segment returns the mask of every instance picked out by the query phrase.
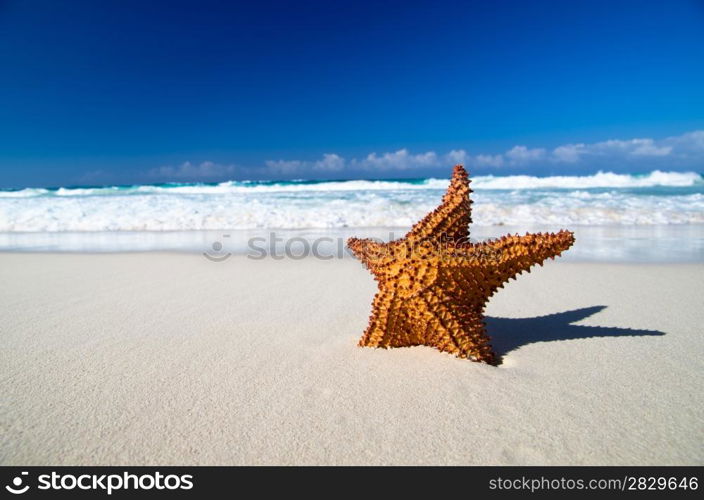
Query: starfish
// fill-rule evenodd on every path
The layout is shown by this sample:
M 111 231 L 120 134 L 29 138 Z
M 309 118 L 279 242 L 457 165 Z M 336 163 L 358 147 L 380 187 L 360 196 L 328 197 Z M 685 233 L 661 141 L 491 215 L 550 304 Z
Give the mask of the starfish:
M 350 238 L 346 244 L 371 272 L 378 283 L 378 292 L 374 298 L 368 326 L 358 345 L 381 348 L 426 345 L 462 358 L 494 364 L 499 363 L 487 334 L 483 313 L 489 298 L 510 279 L 547 259 L 557 257 L 574 243 L 573 232 L 562 230 L 556 233 L 511 235 L 481 243 L 469 242 L 469 225 L 471 221 L 470 181 L 464 167 L 456 165 L 450 185 L 439 206 L 414 226 L 403 238 L 386 243 L 368 239 Z

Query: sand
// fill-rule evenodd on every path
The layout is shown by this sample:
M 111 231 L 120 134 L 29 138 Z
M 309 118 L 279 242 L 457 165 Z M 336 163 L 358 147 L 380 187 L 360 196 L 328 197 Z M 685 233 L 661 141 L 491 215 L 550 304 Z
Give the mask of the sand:
M 5 465 L 332 464 L 625 464 L 704 464 L 704 264 L 647 265 L 551 263 L 511 283 L 493 298 L 488 309 L 490 333 L 504 361 L 498 368 L 458 359 L 425 347 L 382 350 L 355 347 L 367 321 L 375 283 L 356 260 L 253 260 L 236 256 L 216 264 L 197 254 L 0 254 L 0 463 Z

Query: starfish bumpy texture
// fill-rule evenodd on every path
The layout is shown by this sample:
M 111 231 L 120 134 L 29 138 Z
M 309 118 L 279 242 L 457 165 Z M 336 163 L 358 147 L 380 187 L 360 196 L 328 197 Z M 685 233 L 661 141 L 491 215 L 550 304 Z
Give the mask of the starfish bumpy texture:
M 379 289 L 373 301 L 369 324 L 358 345 L 383 348 L 422 345 L 427 345 L 463 358 L 494 364 L 499 363 L 485 330 L 483 314 L 488 299 L 510 279 L 547 259 L 557 257 L 574 243 L 573 233 L 563 230 L 556 233 L 512 235 L 481 243 L 470 243 L 469 238 L 469 225 L 471 221 L 470 181 L 464 168 L 458 164 L 454 169 L 452 180 L 440 206 L 415 225 L 404 238 L 383 244 L 370 239 L 350 238 L 347 243 L 352 251 L 374 275 Z

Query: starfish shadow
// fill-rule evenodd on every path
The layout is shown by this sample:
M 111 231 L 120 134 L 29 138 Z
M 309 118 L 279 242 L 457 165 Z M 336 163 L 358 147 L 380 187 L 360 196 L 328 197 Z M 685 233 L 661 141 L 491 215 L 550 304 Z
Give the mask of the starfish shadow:
M 501 364 L 501 358 L 510 352 L 522 346 L 538 342 L 583 339 L 595 337 L 652 336 L 661 336 L 666 334 L 660 331 L 596 326 L 573 325 L 573 323 L 591 316 L 605 309 L 607 306 L 594 306 L 532 318 L 508 318 L 486 317 L 487 332 L 491 337 L 491 343 L 499 359 L 497 364 Z

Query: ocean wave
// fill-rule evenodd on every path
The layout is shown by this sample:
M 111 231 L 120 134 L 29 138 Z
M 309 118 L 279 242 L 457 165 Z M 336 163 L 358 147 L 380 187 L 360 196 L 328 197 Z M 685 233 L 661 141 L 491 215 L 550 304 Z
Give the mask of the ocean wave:
M 582 189 L 605 188 L 638 188 L 662 186 L 667 187 L 688 187 L 703 183 L 702 175 L 692 172 L 663 172 L 657 170 L 644 175 L 634 175 L 618 174 L 610 172 L 601 172 L 588 176 L 562 176 L 540 177 L 519 175 L 515 176 L 481 176 L 476 178 L 472 185 L 473 189 L 488 189 L 501 190 L 524 189 Z
M 50 190 L 43 188 L 26 188 L 19 190 L 0 190 L 0 198 L 24 198 L 40 196 L 46 195 L 50 193 Z
M 0 202 L 0 232 L 123 231 L 162 231 L 285 228 L 297 229 L 310 228 L 389 227 L 410 226 L 438 204 L 442 193 L 407 196 L 382 196 L 374 193 L 343 199 L 332 196 L 283 199 L 279 196 L 218 196 L 202 195 L 187 197 L 155 195 L 97 197 L 23 198 L 6 199 Z M 474 197 L 473 218 L 475 225 L 522 225 L 543 224 L 564 226 L 618 224 L 691 224 L 704 223 L 704 194 L 696 194 L 677 196 L 632 196 L 625 194 L 600 194 L 592 197 L 552 195 L 532 198 L 519 194 L 493 192 Z
M 0 192 L 0 232 L 141 231 L 174 231 L 275 228 L 283 229 L 410 226 L 440 203 L 447 180 L 421 179 L 404 181 L 268 182 L 225 182 L 218 184 L 188 184 L 63 188 L 53 189 L 35 188 Z M 473 218 L 476 225 L 606 225 L 697 224 L 704 223 L 704 184 L 699 174 L 654 171 L 646 175 L 632 176 L 601 172 L 592 176 L 574 177 L 481 176 L 474 179 Z
M 443 190 L 448 186 L 448 180 L 431 178 L 408 180 L 359 180 L 337 181 L 290 181 L 282 182 L 260 181 L 229 181 L 216 184 L 200 184 L 202 183 L 92 187 L 63 187 L 55 189 L 39 188 L 28 188 L 20 190 L 0 190 L 0 198 L 116 196 L 148 194 L 193 195 L 217 195 L 257 193 L 325 193 L 342 192 Z M 618 189 L 657 187 L 688 187 L 704 185 L 704 181 L 699 173 L 691 172 L 672 172 L 654 171 L 647 174 L 637 175 L 618 174 L 610 172 L 600 172 L 587 176 L 559 176 L 541 177 L 521 175 L 503 176 L 473 176 L 471 186 L 474 191 L 489 190 L 522 190 L 611 188 Z
M 370 191 L 421 190 L 445 189 L 450 181 L 438 179 L 424 179 L 419 181 L 395 180 L 384 181 L 360 180 L 312 182 L 306 181 L 267 182 L 263 181 L 229 181 L 215 184 L 192 183 L 188 184 L 148 185 L 91 187 L 44 189 L 30 188 L 13 191 L 0 191 L 0 198 L 52 196 L 64 197 L 103 196 L 118 196 L 148 194 L 187 195 L 221 195 L 255 193 L 306 193 L 347 192 Z

